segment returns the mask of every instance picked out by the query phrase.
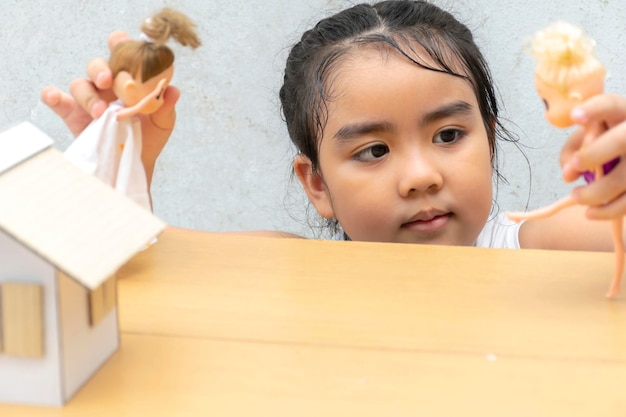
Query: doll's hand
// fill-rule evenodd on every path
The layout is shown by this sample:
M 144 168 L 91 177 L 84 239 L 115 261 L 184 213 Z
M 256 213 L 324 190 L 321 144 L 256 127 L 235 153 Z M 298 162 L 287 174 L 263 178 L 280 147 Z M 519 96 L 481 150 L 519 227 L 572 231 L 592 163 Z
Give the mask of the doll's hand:
M 605 130 L 596 138 L 580 150 L 585 132 L 584 128 L 577 130 L 569 139 L 562 150 L 561 159 L 564 180 L 570 182 L 578 178 L 583 171 L 593 171 L 595 168 L 618 157 L 622 158 L 619 164 L 605 176 L 585 186 L 576 188 L 572 194 L 577 203 L 590 206 L 587 212 L 587 217 L 595 219 L 608 219 L 625 215 L 626 211 L 626 98 L 616 95 L 600 95 L 592 98 L 576 108 L 572 113 L 572 119 L 580 126 L 599 125 Z

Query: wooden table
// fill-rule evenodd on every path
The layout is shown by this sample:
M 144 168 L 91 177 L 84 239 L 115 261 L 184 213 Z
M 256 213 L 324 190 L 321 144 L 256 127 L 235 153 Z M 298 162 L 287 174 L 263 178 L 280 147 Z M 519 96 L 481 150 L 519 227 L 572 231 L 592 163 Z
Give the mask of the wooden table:
M 609 302 L 603 297 L 612 273 L 613 254 L 605 253 L 510 250 L 277 239 L 167 230 L 156 245 L 136 257 L 120 271 L 119 295 L 122 347 L 66 407 L 57 409 L 0 405 L 0 416 L 92 416 L 417 416 L 626 416 L 626 303 L 622 297 Z

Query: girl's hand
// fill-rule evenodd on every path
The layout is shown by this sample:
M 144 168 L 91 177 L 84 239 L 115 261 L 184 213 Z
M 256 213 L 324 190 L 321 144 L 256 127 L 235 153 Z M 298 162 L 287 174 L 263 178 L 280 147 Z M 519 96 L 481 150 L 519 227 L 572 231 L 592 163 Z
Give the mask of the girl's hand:
M 600 95 L 592 98 L 573 110 L 572 117 L 575 123 L 581 126 L 568 140 L 561 153 L 561 162 L 564 181 L 570 182 L 574 181 L 585 171 L 590 171 L 619 156 L 622 160 L 606 175 L 585 186 L 577 187 L 572 194 L 577 203 L 588 206 L 587 215 L 590 219 L 609 219 L 626 215 L 626 98 L 616 95 Z M 581 145 L 585 134 L 585 127 L 593 124 L 602 126 L 605 131 L 582 149 Z
M 75 79 L 70 86 L 70 94 L 51 86 L 45 87 L 41 93 L 41 100 L 61 118 L 74 136 L 78 136 L 87 126 L 93 120 L 101 116 L 107 108 L 109 103 L 117 99 L 112 91 L 113 81 L 112 75 L 106 60 L 102 58 L 94 58 L 87 64 L 87 78 Z M 179 89 L 169 85 L 164 94 L 164 103 L 158 111 L 149 115 L 140 115 L 143 141 L 142 158 L 146 172 L 149 187 L 157 159 L 170 137 L 176 120 L 175 106 L 180 94 Z M 126 32 L 116 31 L 109 36 L 108 45 L 110 50 L 120 43 L 131 39 Z

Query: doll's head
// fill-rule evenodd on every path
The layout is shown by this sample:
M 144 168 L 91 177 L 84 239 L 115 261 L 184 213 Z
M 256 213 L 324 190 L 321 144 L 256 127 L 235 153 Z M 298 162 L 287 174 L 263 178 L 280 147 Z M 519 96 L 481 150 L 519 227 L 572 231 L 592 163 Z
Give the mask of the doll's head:
M 538 62 L 535 72 L 535 86 L 545 105 L 545 118 L 556 127 L 567 127 L 573 125 L 570 115 L 573 108 L 589 97 L 602 93 L 604 88 L 605 68 L 593 54 L 595 42 L 584 34 L 581 29 L 565 22 L 556 22 L 536 34 L 531 43 L 531 52 Z
M 183 46 L 198 47 L 200 42 L 195 31 L 195 24 L 185 15 L 177 11 L 166 8 L 144 22 L 141 27 L 143 39 L 127 41 L 119 45 L 113 50 L 109 60 L 109 64 L 114 80 L 114 91 L 126 106 L 133 106 L 154 89 L 162 79 L 167 79 L 162 89 L 166 88 L 173 75 L 173 68 L 174 56 L 173 51 L 165 44 L 171 36 Z M 156 102 L 146 108 L 142 113 L 151 113 L 160 107 L 160 103 L 156 103 L 162 96 Z

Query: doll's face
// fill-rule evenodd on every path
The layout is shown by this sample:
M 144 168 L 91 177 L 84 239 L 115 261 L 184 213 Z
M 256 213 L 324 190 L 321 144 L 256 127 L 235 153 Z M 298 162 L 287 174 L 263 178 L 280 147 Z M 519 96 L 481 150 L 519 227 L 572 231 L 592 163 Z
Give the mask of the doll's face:
M 569 85 L 566 90 L 560 90 L 555 86 L 547 83 L 537 76 L 535 78 L 535 87 L 545 106 L 545 118 L 553 125 L 560 128 L 565 128 L 572 125 L 571 114 L 573 108 L 592 96 L 602 93 L 604 76 L 604 72 L 598 72 L 579 82 Z
M 535 77 L 535 85 L 538 93 L 544 103 L 545 109 L 544 117 L 553 125 L 560 128 L 565 128 L 572 125 L 570 114 L 575 104 L 573 100 L 569 99 L 566 95 L 567 94 L 560 91 L 556 88 L 546 83 L 538 77 Z
M 142 82 L 140 73 L 134 79 L 126 72 L 120 72 L 115 78 L 114 87 L 114 91 L 116 95 L 123 103 L 125 107 L 131 107 L 136 105 L 141 102 L 141 107 L 138 112 L 141 114 L 150 114 L 156 112 L 163 104 L 163 95 L 173 76 L 174 67 L 173 65 L 161 73 L 147 80 Z M 165 82 L 161 83 L 162 79 Z

